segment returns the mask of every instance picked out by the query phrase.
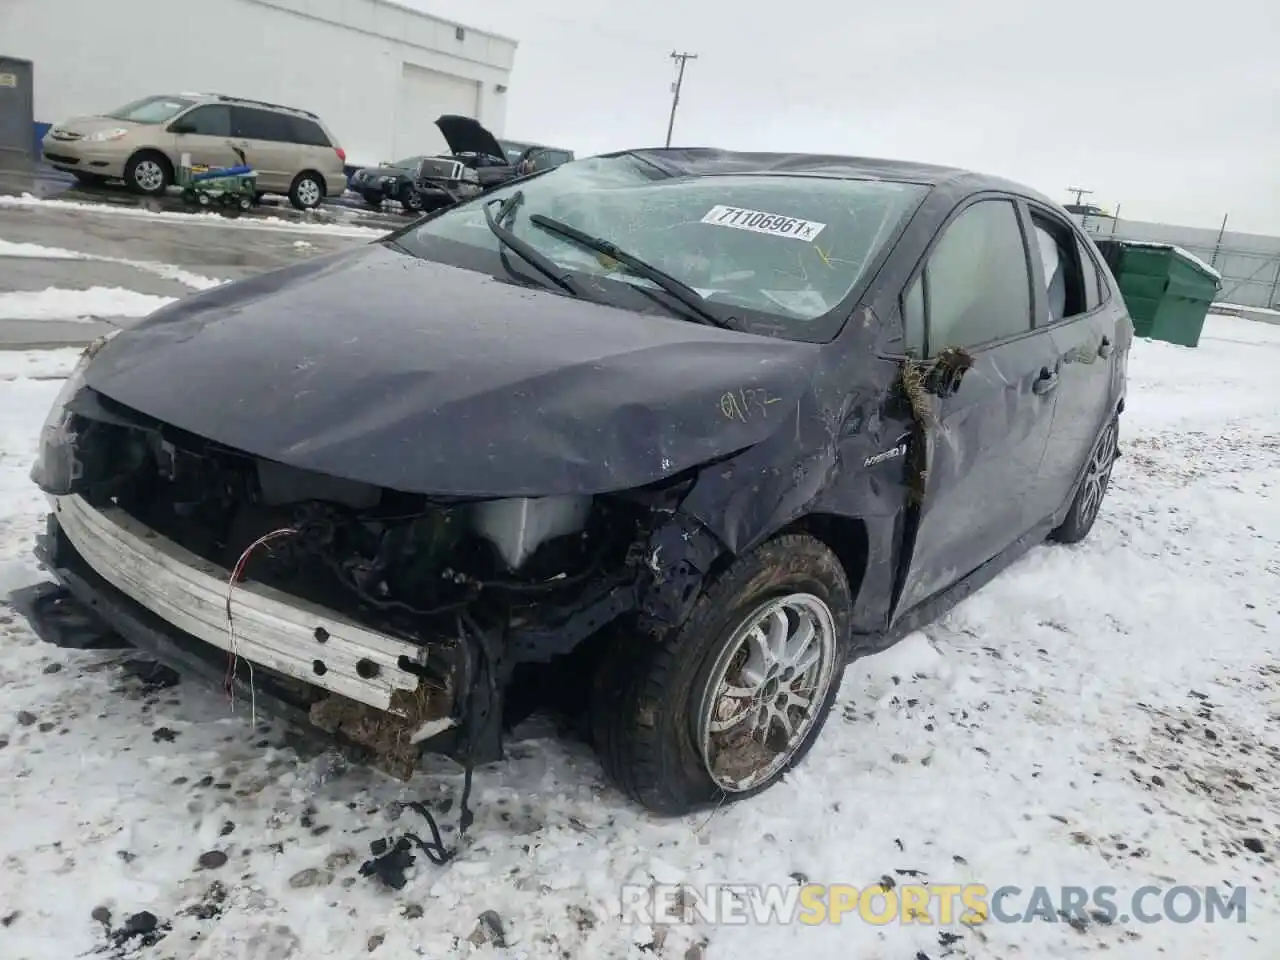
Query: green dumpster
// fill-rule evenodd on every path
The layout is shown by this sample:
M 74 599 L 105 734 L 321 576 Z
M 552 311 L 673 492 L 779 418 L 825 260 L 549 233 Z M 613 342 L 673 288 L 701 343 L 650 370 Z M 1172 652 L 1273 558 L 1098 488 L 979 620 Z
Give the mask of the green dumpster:
M 1216 270 L 1185 250 L 1169 244 L 1109 239 L 1096 241 L 1099 248 L 1116 278 L 1131 318 L 1136 335 L 1192 347 L 1197 346 L 1208 310 L 1221 288 L 1221 276 Z

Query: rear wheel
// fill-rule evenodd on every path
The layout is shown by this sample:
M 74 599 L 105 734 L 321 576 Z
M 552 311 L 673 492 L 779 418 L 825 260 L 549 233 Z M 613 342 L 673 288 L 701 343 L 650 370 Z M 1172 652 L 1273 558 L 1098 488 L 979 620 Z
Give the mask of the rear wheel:
M 1051 538 L 1062 543 L 1076 543 L 1086 538 L 1095 522 L 1107 490 L 1114 463 L 1118 455 L 1118 417 L 1113 417 L 1097 440 L 1092 453 L 1081 484 L 1062 524 L 1050 533 Z
M 620 639 L 598 667 L 593 693 L 593 734 L 606 772 L 630 797 L 659 814 L 679 815 L 714 804 L 744 799 L 769 788 L 800 762 L 817 739 L 836 696 L 846 656 L 852 601 L 847 579 L 838 559 L 821 543 L 810 536 L 790 535 L 775 539 L 735 561 L 700 598 L 687 621 L 658 644 L 640 638 Z
M 130 158 L 124 170 L 124 180 L 131 190 L 149 196 L 158 196 L 164 194 L 168 187 L 173 181 L 173 172 L 168 160 L 164 155 L 154 151 L 143 151 Z
M 305 210 L 313 209 L 319 205 L 325 196 L 325 186 L 319 175 L 312 172 L 303 172 L 297 176 L 290 187 L 289 196 L 290 201 L 296 208 Z

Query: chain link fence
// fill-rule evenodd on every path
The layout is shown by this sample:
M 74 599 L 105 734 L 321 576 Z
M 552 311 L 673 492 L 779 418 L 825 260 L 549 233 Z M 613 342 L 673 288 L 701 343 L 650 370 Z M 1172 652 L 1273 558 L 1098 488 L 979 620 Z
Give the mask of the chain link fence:
M 1216 269 L 1222 276 L 1222 285 L 1217 302 L 1243 306 L 1280 309 L 1280 237 L 1233 232 L 1225 229 L 1215 230 L 1120 219 L 1107 216 L 1087 215 L 1076 218 L 1089 234 L 1102 238 L 1171 244 L 1185 249 Z

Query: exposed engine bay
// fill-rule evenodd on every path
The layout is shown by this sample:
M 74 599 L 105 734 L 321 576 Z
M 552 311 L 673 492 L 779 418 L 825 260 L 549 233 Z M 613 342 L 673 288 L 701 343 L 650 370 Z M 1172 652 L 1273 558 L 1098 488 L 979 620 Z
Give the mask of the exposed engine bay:
M 236 585 L 249 580 L 347 616 L 362 625 L 414 643 L 421 655 L 400 658 L 400 668 L 419 677 L 415 690 L 395 689 L 389 710 L 380 710 L 325 688 L 326 654 L 319 628 L 312 683 L 264 670 L 318 726 L 372 751 L 373 761 L 395 776 L 408 777 L 421 749 L 488 759 L 498 751 L 500 696 L 518 662 L 549 662 L 639 605 L 641 595 L 658 573 L 650 541 L 658 527 L 670 520 L 686 480 L 620 495 L 461 500 L 401 493 L 353 481 L 312 473 L 242 453 L 163 425 L 91 394 L 65 436 L 75 462 L 67 489 L 89 504 L 117 511 L 230 575 L 226 578 L 228 625 Z M 376 678 L 378 666 L 362 660 L 355 669 L 364 679 Z

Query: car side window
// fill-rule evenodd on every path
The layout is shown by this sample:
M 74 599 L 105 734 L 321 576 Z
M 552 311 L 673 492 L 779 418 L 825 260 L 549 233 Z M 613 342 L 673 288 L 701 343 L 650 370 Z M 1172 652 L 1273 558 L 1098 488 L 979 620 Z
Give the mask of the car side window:
M 288 122 L 289 117 L 269 111 L 243 107 L 233 107 L 233 128 L 236 136 L 264 141 L 291 142 L 293 134 Z
M 304 117 L 284 117 L 292 128 L 291 141 L 298 144 L 310 146 L 327 147 L 333 146 L 319 124 Z
M 1016 207 L 1011 200 L 981 200 L 963 211 L 946 229 L 927 259 L 923 273 L 924 288 L 921 292 L 925 317 L 924 355 L 931 357 L 950 347 L 976 347 L 1031 330 L 1031 293 L 1026 248 Z
M 1095 310 L 1105 299 L 1101 277 L 1095 261 L 1082 241 L 1077 237 L 1076 244 L 1083 277 L 1087 311 Z
M 229 107 L 219 105 L 206 105 L 197 107 L 183 116 L 177 123 L 187 132 L 194 135 L 221 137 L 229 137 L 231 133 L 231 119 Z
M 1064 224 L 1033 211 L 1032 219 L 1046 290 L 1049 314 L 1046 322 L 1053 323 L 1086 313 L 1090 308 L 1079 245 L 1073 230 Z

